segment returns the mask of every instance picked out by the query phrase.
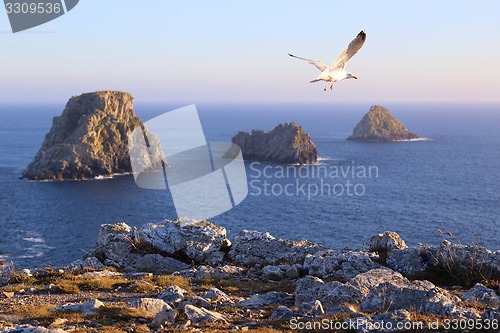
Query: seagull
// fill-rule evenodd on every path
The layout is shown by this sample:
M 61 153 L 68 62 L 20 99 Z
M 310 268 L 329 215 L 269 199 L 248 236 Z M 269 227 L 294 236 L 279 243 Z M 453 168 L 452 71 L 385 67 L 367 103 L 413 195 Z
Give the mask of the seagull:
M 351 73 L 346 71 L 345 67 L 347 63 L 362 47 L 366 39 L 366 35 L 365 31 L 361 31 L 338 56 L 333 62 L 331 66 L 328 66 L 322 62 L 296 56 L 289 53 L 289 56 L 305 61 L 319 69 L 321 72 L 320 76 L 309 82 L 312 83 L 324 80 L 326 82 L 324 90 L 325 92 L 327 90 L 328 82 L 330 82 L 330 90 L 333 90 L 333 83 L 352 78 L 356 79 L 358 78 Z

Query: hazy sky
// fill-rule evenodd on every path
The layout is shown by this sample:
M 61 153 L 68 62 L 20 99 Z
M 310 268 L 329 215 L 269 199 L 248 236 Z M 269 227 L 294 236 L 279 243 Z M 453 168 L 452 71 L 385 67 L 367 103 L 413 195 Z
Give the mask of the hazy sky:
M 500 102 L 500 19 L 500 1 L 224 1 L 82 0 L 72 11 L 58 19 L 23 33 L 11 34 L 6 12 L 0 8 L 0 102 L 21 101 L 66 101 L 70 96 L 89 91 L 113 89 L 130 91 L 138 101 L 182 101 L 188 103 L 211 101 L 224 102 L 245 101 L 306 101 L 310 102 L 349 101 L 368 101 L 373 104 L 394 101 L 478 101 Z M 323 92 L 323 83 L 308 84 L 318 73 L 314 67 L 287 56 L 288 52 L 330 63 L 362 28 L 367 31 L 367 42 L 346 68 L 360 78 L 339 83 L 333 91 Z

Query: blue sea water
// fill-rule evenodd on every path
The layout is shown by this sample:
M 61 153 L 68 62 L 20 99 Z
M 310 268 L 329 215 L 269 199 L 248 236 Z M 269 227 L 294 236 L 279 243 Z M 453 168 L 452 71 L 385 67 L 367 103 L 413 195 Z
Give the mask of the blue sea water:
M 429 140 L 392 143 L 367 143 L 351 142 L 344 140 L 369 108 L 370 104 L 278 104 L 197 105 L 207 139 L 211 141 L 227 141 L 240 130 L 248 131 L 254 128 L 269 130 L 279 123 L 295 121 L 310 133 L 318 148 L 320 159 L 317 165 L 307 167 L 291 166 L 285 168 L 271 164 L 246 164 L 250 193 L 241 205 L 210 220 L 227 228 L 231 237 L 242 229 L 268 231 L 275 236 L 292 239 L 307 239 L 334 248 L 360 248 L 374 234 L 388 230 L 397 231 L 411 247 L 421 243 L 438 244 L 443 240 L 437 229 L 451 233 L 463 243 L 478 242 L 494 250 L 500 249 L 499 233 L 500 221 L 500 105 L 485 104 L 387 104 L 389 110 L 413 132 Z M 29 267 L 67 264 L 81 257 L 95 242 L 101 224 L 123 221 L 134 226 L 176 217 L 172 201 L 167 191 L 147 190 L 137 187 L 131 175 L 91 181 L 36 182 L 19 179 L 23 168 L 33 159 L 51 125 L 52 117 L 62 113 L 64 105 L 0 105 L 0 260 L 11 260 L 19 267 Z M 135 108 L 138 115 L 145 121 L 182 105 L 139 105 Z M 357 193 L 347 194 L 346 181 L 356 186 Z M 358 173 L 371 167 L 372 174 L 364 176 Z M 279 193 L 288 185 L 289 195 Z M 264 181 L 268 186 L 268 196 L 264 192 Z M 340 176 L 335 177 L 334 170 L 340 171 Z M 322 188 L 324 193 L 313 192 Z

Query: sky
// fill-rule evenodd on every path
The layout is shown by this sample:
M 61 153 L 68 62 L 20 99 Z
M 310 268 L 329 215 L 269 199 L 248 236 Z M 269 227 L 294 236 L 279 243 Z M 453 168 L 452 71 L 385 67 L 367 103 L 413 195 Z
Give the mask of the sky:
M 259 1 L 246 1 L 82 0 L 74 9 L 58 19 L 24 32 L 12 34 L 5 9 L 0 9 L 0 103 L 17 102 L 62 102 L 74 95 L 97 90 L 121 90 L 131 92 L 137 101 L 146 102 L 339 102 L 500 102 L 500 46 L 498 34 L 500 27 L 500 1 Z M 362 29 L 367 32 L 367 40 L 362 49 L 348 64 L 347 69 L 359 78 L 337 83 L 333 91 L 323 92 L 324 83 L 309 84 L 319 73 L 313 66 L 289 57 L 289 53 L 330 63 Z

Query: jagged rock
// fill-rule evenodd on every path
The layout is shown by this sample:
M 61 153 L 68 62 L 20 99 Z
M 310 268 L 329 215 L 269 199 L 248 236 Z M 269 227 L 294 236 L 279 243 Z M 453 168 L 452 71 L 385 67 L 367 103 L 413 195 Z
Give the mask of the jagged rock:
M 296 264 L 292 266 L 285 271 L 285 276 L 286 278 L 295 279 L 299 277 L 300 275 L 300 269 L 298 264 Z
M 352 325 L 352 327 L 355 327 L 357 332 L 370 333 L 392 332 L 396 332 L 397 325 L 403 325 L 406 323 L 412 322 L 412 315 L 409 311 L 402 309 L 391 311 L 384 313 L 374 315 L 370 317 L 362 316 L 364 317 L 351 318 L 345 319 L 344 323 Z M 381 324 L 383 321 L 384 325 Z
M 27 325 L 18 325 L 20 326 L 12 327 L 0 328 L 0 333 L 67 333 L 67 331 L 57 328 L 50 329 L 42 327 L 42 326 L 35 327 Z
M 57 311 L 66 312 L 79 312 L 88 315 L 93 315 L 97 313 L 98 309 L 104 306 L 104 303 L 97 299 L 91 298 L 86 301 L 82 303 L 69 303 L 59 306 L 51 308 L 50 311 L 59 312 Z
M 146 224 L 139 229 L 132 231 L 130 227 L 124 223 L 104 225 L 101 226 L 98 240 L 89 256 L 94 256 L 100 259 L 106 266 L 110 266 L 127 271 L 142 271 L 162 274 L 171 273 L 188 269 L 192 263 L 203 263 L 214 265 L 222 262 L 231 242 L 227 239 L 225 228 L 217 226 L 209 222 L 201 221 L 190 224 L 182 224 L 178 221 L 166 221 L 160 224 Z
M 306 240 L 298 241 L 287 240 L 281 239 L 277 239 L 267 232 L 264 233 L 256 231 L 242 230 L 234 239 L 233 244 L 229 252 L 229 256 L 235 263 L 247 266 L 251 266 L 258 264 L 276 265 L 285 263 L 292 264 L 298 263 L 302 264 L 307 254 L 316 252 L 325 248 L 319 245 Z
M 262 270 L 262 277 L 267 280 L 272 280 L 277 281 L 282 280 L 285 276 L 285 271 L 282 270 L 279 266 L 275 266 L 269 265 L 270 266 L 265 266 Z
M 486 319 L 491 320 L 495 320 L 500 321 L 500 308 L 495 309 L 491 308 L 488 308 L 484 310 L 481 316 L 481 317 L 484 321 Z
M 227 238 L 226 229 L 206 221 L 194 221 L 185 222 L 187 221 L 167 221 L 161 224 L 146 224 L 138 230 L 138 236 L 142 244 L 157 249 L 162 252 L 171 255 L 178 253 L 185 256 L 195 262 L 214 266 L 223 262 L 225 254 L 229 249 L 231 243 Z
M 454 317 L 476 319 L 480 315 L 473 309 L 461 308 L 459 298 L 447 291 L 434 285 L 427 281 L 410 281 L 399 273 L 385 268 L 383 269 L 375 269 L 358 275 L 345 284 L 335 281 L 325 282 L 318 278 L 309 276 L 299 280 L 296 289 L 295 305 L 299 306 L 303 303 L 319 300 L 327 312 L 347 312 L 348 306 L 357 306 L 364 312 L 384 312 L 393 310 L 414 308 L 423 313 L 430 313 L 438 315 L 446 315 Z
M 321 316 L 325 314 L 325 312 L 321 303 L 319 300 L 315 300 L 310 302 L 302 303 L 299 308 L 297 312 L 300 316 L 309 317 L 314 317 Z
M 185 298 L 185 299 L 179 306 L 179 308 L 184 308 L 186 304 L 187 305 L 193 305 L 197 307 L 212 310 L 216 307 L 206 299 L 195 295 L 196 296 L 192 296 Z
M 247 271 L 244 268 L 231 265 L 227 265 L 214 267 L 203 265 L 196 268 L 192 268 L 178 272 L 183 276 L 188 278 L 201 279 L 205 278 L 224 279 L 231 278 L 242 274 Z
M 313 303 L 317 300 L 319 300 L 326 312 L 332 313 L 335 312 L 342 313 L 351 304 L 355 304 L 359 303 L 362 296 L 361 290 L 349 284 L 344 284 L 336 281 L 325 282 L 317 277 L 307 276 L 298 281 L 296 288 L 295 306 L 299 308 L 305 303 Z
M 453 265 L 455 269 L 466 273 L 469 272 L 471 267 L 480 268 L 483 275 L 489 275 L 484 277 L 494 280 L 500 280 L 500 249 L 494 252 L 484 247 L 476 245 L 455 244 L 445 239 L 440 246 L 436 247 L 428 246 L 424 246 L 419 250 L 422 257 L 426 258 L 429 266 L 439 266 L 446 269 Z
M 265 307 L 269 305 L 285 305 L 290 303 L 293 301 L 293 297 L 289 294 L 285 292 L 276 292 L 272 291 L 274 292 L 270 292 L 260 295 L 261 294 L 256 294 L 250 297 L 249 299 L 241 301 L 235 304 L 236 307 L 247 309 L 257 309 Z
M 82 259 L 77 260 L 70 264 L 69 267 L 70 270 L 74 270 L 93 269 L 98 269 L 106 267 L 95 257 L 89 257 L 82 260 Z
M 202 308 L 199 308 L 193 305 L 187 304 L 184 308 L 184 312 L 188 320 L 190 320 L 193 324 L 197 324 L 202 326 L 207 325 L 213 324 L 224 325 L 228 325 L 227 318 L 223 315 L 219 313 Z
M 186 290 L 182 288 L 175 285 L 174 285 L 167 287 L 164 291 L 160 293 L 158 297 L 167 303 L 174 304 L 178 304 L 183 301 L 187 292 Z
M 388 231 L 383 232 L 385 233 L 372 236 L 370 240 L 369 251 L 390 251 L 396 249 L 404 249 L 408 247 L 405 242 L 396 232 Z
M 133 99 L 130 94 L 117 91 L 99 91 L 92 93 L 88 93 L 70 98 L 61 116 L 54 118 L 52 128 L 45 138 L 41 148 L 34 159 L 23 172 L 23 177 L 35 180 L 85 179 L 100 176 L 109 176 L 114 174 L 132 172 L 127 137 L 137 126 L 144 126 L 142 122 L 135 114 L 133 110 Z M 165 160 L 159 142 L 154 135 L 149 137 L 150 146 L 149 151 L 157 161 Z M 144 152 L 136 152 L 136 156 L 148 153 L 144 148 Z
M 339 250 L 324 250 L 311 255 L 307 255 L 304 262 L 304 268 L 308 270 L 310 275 L 317 276 L 321 278 L 335 277 L 347 280 L 361 273 L 380 267 L 380 265 L 372 261 L 369 255 L 364 252 L 359 251 Z
M 216 288 L 211 288 L 207 290 L 207 291 L 200 294 L 200 297 L 205 299 L 211 302 L 218 303 L 233 303 L 233 302 L 227 294 L 220 290 Z
M 133 301 L 132 304 L 133 307 L 150 314 L 154 316 L 163 311 L 173 310 L 172 309 L 167 303 L 165 303 L 162 299 L 148 298 L 141 298 Z
M 353 131 L 353 134 L 347 138 L 347 140 L 360 141 L 394 141 L 409 140 L 418 138 L 417 134 L 410 133 L 406 127 L 388 111 L 388 109 L 381 106 L 375 105 L 370 108 L 370 110 L 356 126 Z
M 271 132 L 266 132 L 254 129 L 251 134 L 244 132 L 240 132 L 232 138 L 232 142 L 240 147 L 245 160 L 265 161 L 277 163 L 288 163 L 311 164 L 317 162 L 317 149 L 310 137 L 301 127 L 292 122 L 278 125 Z
M 386 260 L 386 264 L 391 268 L 407 276 L 412 276 L 412 275 L 426 271 L 429 267 L 427 260 L 422 256 L 419 249 L 408 249 L 396 249 L 388 252 Z
M 500 307 L 500 299 L 497 295 L 495 291 L 479 283 L 471 289 L 465 293 L 460 296 L 462 300 L 474 303 L 478 303 L 495 308 Z
M 175 320 L 177 312 L 175 310 L 171 309 L 163 309 L 162 311 L 156 314 L 152 322 L 151 321 L 151 326 L 157 329 L 161 327 L 163 325 L 170 325 L 175 323 Z
M 289 308 L 285 306 L 279 305 L 271 315 L 270 318 L 276 320 L 287 320 L 292 318 L 293 316 L 293 311 Z

